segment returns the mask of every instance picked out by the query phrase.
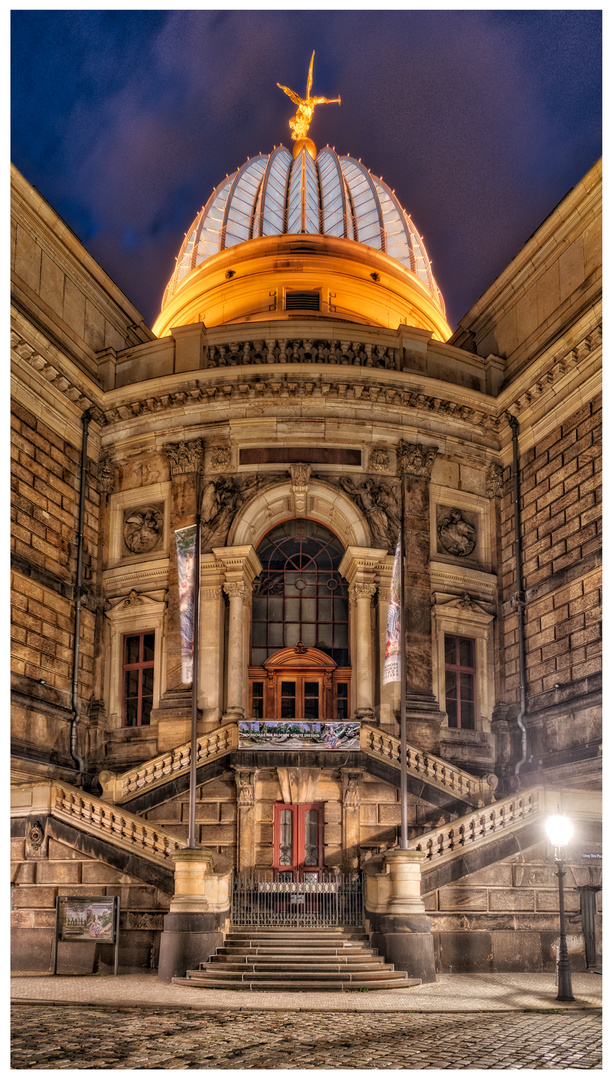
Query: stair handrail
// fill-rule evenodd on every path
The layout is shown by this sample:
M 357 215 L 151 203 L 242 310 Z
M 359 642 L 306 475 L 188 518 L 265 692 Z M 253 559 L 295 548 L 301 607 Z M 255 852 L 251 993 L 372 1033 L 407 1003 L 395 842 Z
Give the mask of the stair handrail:
M 435 755 L 408 745 L 406 749 L 406 766 L 409 774 L 425 780 L 433 786 L 478 808 L 483 807 L 495 801 L 495 793 L 499 779 L 493 772 L 483 777 L 477 777 Z M 390 764 L 399 770 L 401 766 L 401 743 L 399 739 L 380 729 L 366 724 L 361 724 L 360 747 L 362 751 Z
M 483 808 L 479 808 L 442 826 L 438 826 L 409 841 L 409 848 L 426 854 L 421 871 L 426 872 L 431 865 L 447 861 L 471 848 L 480 846 L 502 830 L 513 831 L 523 825 L 526 821 L 556 813 L 559 806 L 574 819 L 592 820 L 601 818 L 601 795 L 597 792 L 562 790 L 541 785 L 519 791 Z
M 98 777 L 102 790 L 102 799 L 115 804 L 120 804 L 145 791 L 153 790 L 170 779 L 189 772 L 191 764 L 191 741 L 176 747 L 121 773 L 103 770 Z M 239 732 L 238 723 L 230 723 L 198 736 L 197 743 L 197 765 L 215 760 L 238 748 Z
M 136 853 L 155 863 L 172 867 L 175 854 L 186 846 L 186 841 L 159 827 L 150 823 L 144 818 L 117 807 L 72 785 L 52 780 L 19 784 L 15 789 L 11 810 L 12 816 L 51 815 L 67 823 L 75 825 L 87 833 L 109 841 L 114 845 L 132 853 Z

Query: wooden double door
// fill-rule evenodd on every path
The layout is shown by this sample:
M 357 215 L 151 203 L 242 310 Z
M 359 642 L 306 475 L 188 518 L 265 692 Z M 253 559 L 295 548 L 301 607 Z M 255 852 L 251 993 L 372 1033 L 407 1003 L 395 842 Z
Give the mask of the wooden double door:
M 350 715 L 350 702 L 349 697 L 351 672 L 349 668 L 339 668 L 331 658 L 319 650 L 300 646 L 284 649 L 274 655 L 261 667 L 250 667 L 249 672 L 250 694 L 250 716 L 254 719 L 298 719 L 314 721 L 329 720 L 347 720 Z

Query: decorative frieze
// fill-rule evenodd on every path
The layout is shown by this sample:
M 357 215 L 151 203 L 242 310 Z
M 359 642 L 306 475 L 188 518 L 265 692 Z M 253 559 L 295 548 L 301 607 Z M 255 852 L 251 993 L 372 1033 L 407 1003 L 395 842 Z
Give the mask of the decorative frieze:
M 402 440 L 398 443 L 397 456 L 400 473 L 418 477 L 430 478 L 438 448 L 409 443 Z
M 392 346 L 384 344 L 363 343 L 359 341 L 314 339 L 267 339 L 248 342 L 232 342 L 225 344 L 209 345 L 207 351 L 207 363 L 209 367 L 223 367 L 262 364 L 308 363 L 381 368 L 388 370 L 398 370 L 398 350 Z
M 204 459 L 204 443 L 202 439 L 196 439 L 187 442 L 169 443 L 165 444 L 163 448 L 168 462 L 171 476 L 188 473 L 202 472 Z

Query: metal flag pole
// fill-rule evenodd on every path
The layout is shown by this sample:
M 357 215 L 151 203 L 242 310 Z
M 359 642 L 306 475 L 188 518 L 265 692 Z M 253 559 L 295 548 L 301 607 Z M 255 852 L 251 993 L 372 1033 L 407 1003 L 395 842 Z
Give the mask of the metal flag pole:
M 408 801 L 407 778 L 407 743 L 406 720 L 406 653 L 405 630 L 405 569 L 404 564 L 406 547 L 405 542 L 405 470 L 402 463 L 400 470 L 401 500 L 400 545 L 399 616 L 400 640 L 400 746 L 401 804 L 401 829 L 400 848 L 404 850 L 408 849 Z
M 200 570 L 201 538 L 200 477 L 199 470 L 196 475 L 196 525 L 194 571 L 193 641 L 192 702 L 189 801 L 188 848 L 195 848 L 199 846 L 196 841 L 195 830 L 197 772 L 197 716 L 199 664 L 198 660 L 199 648 Z

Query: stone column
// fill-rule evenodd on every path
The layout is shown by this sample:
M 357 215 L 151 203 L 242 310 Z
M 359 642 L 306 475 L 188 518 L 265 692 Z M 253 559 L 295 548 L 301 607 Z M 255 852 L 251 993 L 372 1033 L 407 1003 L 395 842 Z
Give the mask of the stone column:
M 360 843 L 360 815 L 362 770 L 341 769 L 342 785 L 342 870 L 346 873 L 359 869 Z
M 352 638 L 351 661 L 354 674 L 353 680 L 355 699 L 353 703 L 352 713 L 357 719 L 371 722 L 375 721 L 374 702 L 374 675 L 371 608 L 371 601 L 376 592 L 376 576 L 381 562 L 386 558 L 387 552 L 381 549 L 375 549 L 348 547 L 338 570 L 348 581 L 350 589 L 349 594 L 356 611 L 356 617 L 352 621 Z
M 186 971 L 209 959 L 222 944 L 229 919 L 230 895 L 230 872 L 214 873 L 212 854 L 202 849 L 185 849 L 175 853 L 175 889 L 168 914 L 164 916 L 164 928 L 161 935 L 158 974 L 159 981 L 170 982 L 174 976 L 184 976 Z
M 437 448 L 402 442 L 398 445 L 397 458 L 405 495 L 405 518 L 404 525 L 405 547 L 405 594 L 404 598 L 407 693 L 406 697 L 407 719 L 407 740 L 409 744 L 435 754 L 440 752 L 440 727 L 443 716 L 433 692 L 430 557 L 430 505 L 429 482 Z
M 376 875 L 367 882 L 366 901 L 366 916 L 370 925 L 371 944 L 399 969 L 426 983 L 436 981 L 434 949 L 430 917 L 426 914 L 421 895 L 421 863 L 426 856 L 423 852 L 395 849 L 385 855 L 383 872 Z
M 237 870 L 242 873 L 248 873 L 254 868 L 256 859 L 255 850 L 255 783 L 257 770 L 247 767 L 234 767 L 235 779 L 237 790 L 237 849 L 236 856 Z
M 176 548 L 174 537 L 175 531 L 195 524 L 197 515 L 198 477 L 204 467 L 204 440 L 197 439 L 192 441 L 164 444 L 164 450 L 168 462 L 171 480 L 170 514 L 171 534 L 166 649 L 166 684 L 169 691 L 184 691 L 185 700 L 189 706 L 189 691 L 185 689 L 181 677 L 181 646 Z
M 247 603 L 251 600 L 253 579 L 261 573 L 261 565 L 252 546 L 212 549 L 216 558 L 225 568 L 225 580 L 223 590 L 229 599 L 229 612 L 225 682 L 226 692 L 223 719 L 227 722 L 239 719 L 246 714 L 248 695 L 248 638 L 250 622 L 248 616 L 249 610 Z

